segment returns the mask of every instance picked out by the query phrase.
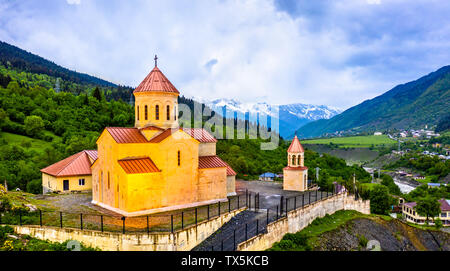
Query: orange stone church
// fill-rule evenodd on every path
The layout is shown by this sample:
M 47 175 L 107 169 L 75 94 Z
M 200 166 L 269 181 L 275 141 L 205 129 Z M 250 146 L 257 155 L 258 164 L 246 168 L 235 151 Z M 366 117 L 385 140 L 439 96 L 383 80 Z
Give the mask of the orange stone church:
M 135 99 L 135 128 L 109 127 L 104 129 L 97 141 L 98 149 L 98 159 L 92 164 L 92 185 L 93 203 L 102 207 L 127 216 L 141 215 L 213 203 L 227 200 L 227 196 L 235 195 L 235 173 L 231 167 L 216 155 L 216 139 L 202 128 L 180 128 L 178 122 L 178 107 L 177 100 L 179 92 L 159 69 L 155 58 L 155 67 L 133 92 Z
M 235 196 L 235 171 L 216 155 L 216 139 L 202 128 L 180 128 L 178 122 L 178 101 L 179 92 L 159 69 L 155 58 L 155 67 L 133 92 L 135 99 L 135 128 L 119 127 L 106 127 L 97 140 L 97 151 L 83 151 L 41 170 L 43 174 L 43 191 L 66 192 L 88 190 L 92 189 L 92 203 L 125 216 L 136 216 L 226 201 L 228 196 Z

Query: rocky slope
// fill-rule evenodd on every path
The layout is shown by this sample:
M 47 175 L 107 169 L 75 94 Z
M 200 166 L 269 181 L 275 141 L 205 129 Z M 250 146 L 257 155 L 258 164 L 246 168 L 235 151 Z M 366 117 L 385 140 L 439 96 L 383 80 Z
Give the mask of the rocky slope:
M 374 240 L 379 241 L 382 251 L 411 251 L 424 250 L 437 251 L 441 250 L 446 251 L 450 251 L 450 234 L 442 231 L 434 231 L 422 230 L 408 225 L 396 219 L 387 221 L 378 217 L 372 218 L 358 218 L 352 220 L 332 231 L 326 232 L 319 236 L 314 243 L 314 250 L 334 251 L 332 250 L 345 251 L 366 250 L 367 241 Z

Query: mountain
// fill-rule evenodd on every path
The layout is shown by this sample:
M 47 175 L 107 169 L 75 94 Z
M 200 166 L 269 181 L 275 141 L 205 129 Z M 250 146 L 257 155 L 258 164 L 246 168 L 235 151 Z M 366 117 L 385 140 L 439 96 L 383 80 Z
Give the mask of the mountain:
M 438 70 L 409 83 L 399 85 L 390 90 L 385 93 L 370 100 L 367 100 L 327 120 L 323 119 L 306 124 L 297 131 L 298 135 L 305 138 L 310 137 L 314 137 L 341 132 L 372 132 L 377 130 L 405 129 L 422 127 L 425 125 L 435 125 L 449 112 L 450 104 L 450 66 L 444 66 Z
M 11 67 L 16 69 L 33 73 L 46 74 L 53 77 L 58 77 L 64 80 L 80 84 L 89 84 L 107 87 L 117 87 L 117 85 L 115 84 L 87 74 L 81 73 L 67 69 L 41 57 L 4 42 L 0 41 L 0 64 L 6 67 Z
M 279 122 L 279 131 L 281 136 L 285 138 L 293 136 L 295 131 L 300 127 L 312 121 L 323 119 L 327 119 L 339 114 L 342 110 L 322 105 L 313 105 L 297 103 L 298 104 L 280 105 L 272 105 L 263 102 L 257 103 L 243 103 L 234 99 L 222 99 L 208 100 L 200 99 L 204 103 L 217 112 L 223 112 L 225 109 L 234 112 L 238 112 L 242 119 L 244 119 L 245 114 L 249 113 L 254 116 L 258 114 L 261 116 L 269 116 L 272 118 L 278 118 Z

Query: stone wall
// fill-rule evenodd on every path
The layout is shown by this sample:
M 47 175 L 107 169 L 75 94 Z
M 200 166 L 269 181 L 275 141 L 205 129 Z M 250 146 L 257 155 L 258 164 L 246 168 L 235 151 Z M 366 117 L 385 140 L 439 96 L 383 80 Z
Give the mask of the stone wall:
M 111 251 L 188 251 L 199 244 L 237 214 L 246 209 L 242 208 L 229 213 L 225 213 L 218 217 L 200 223 L 172 233 L 126 233 L 126 234 L 67 228 L 28 226 L 13 226 L 16 232 L 20 234 L 26 234 L 39 239 L 57 242 L 63 242 L 67 240 L 77 240 L 88 246 L 96 247 L 102 250 Z
M 311 204 L 305 207 L 290 211 L 287 216 L 269 224 L 266 233 L 262 233 L 246 241 L 239 244 L 237 249 L 241 251 L 261 251 L 269 248 L 276 242 L 280 241 L 286 233 L 296 233 L 309 225 L 314 220 L 327 214 L 331 214 L 339 210 L 354 210 L 366 214 L 370 214 L 370 201 L 355 200 L 353 196 L 345 194 L 339 194 Z

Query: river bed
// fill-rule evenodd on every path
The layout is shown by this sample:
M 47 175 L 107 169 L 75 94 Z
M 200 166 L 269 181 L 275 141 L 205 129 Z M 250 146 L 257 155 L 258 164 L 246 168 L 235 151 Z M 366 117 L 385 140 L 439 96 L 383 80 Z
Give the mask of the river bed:
M 413 186 L 409 184 L 407 184 L 403 182 L 401 182 L 394 178 L 394 183 L 399 187 L 401 192 L 406 194 L 410 192 L 416 188 L 416 186 Z

